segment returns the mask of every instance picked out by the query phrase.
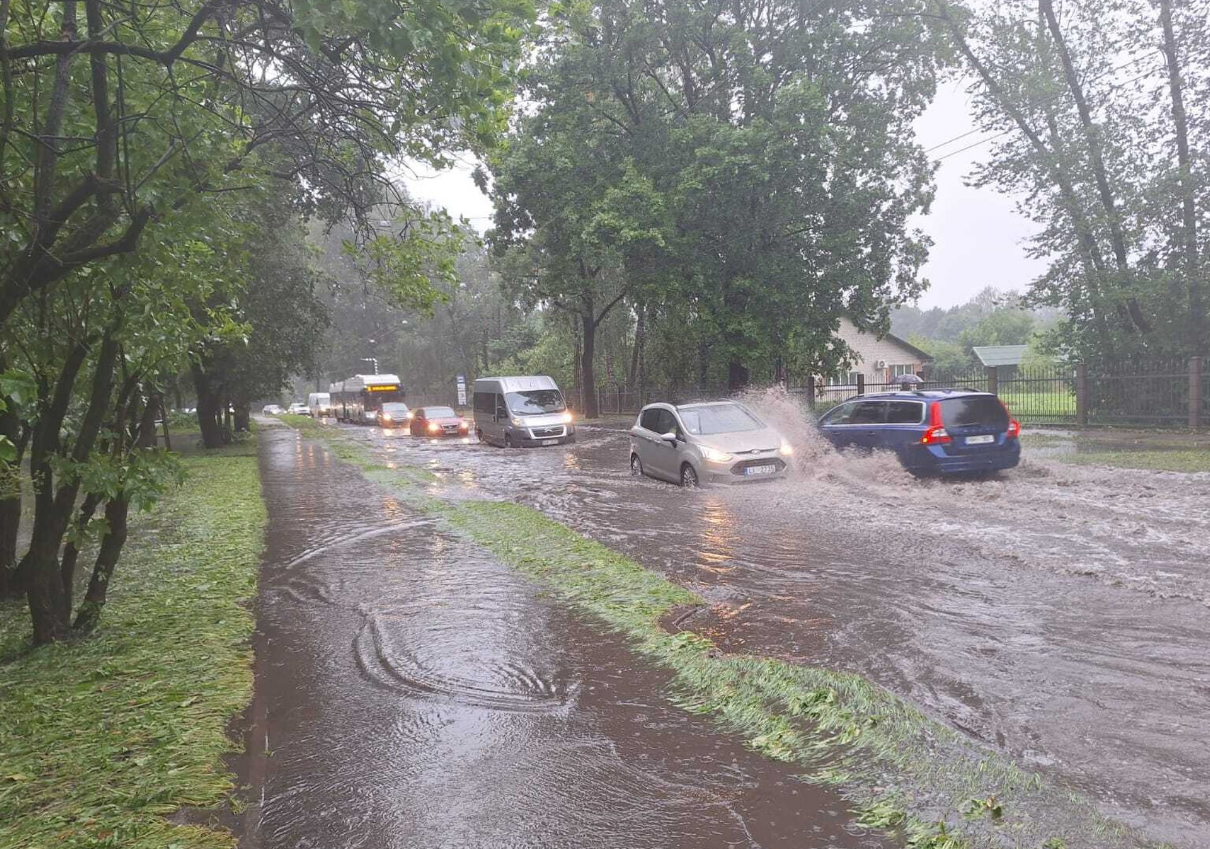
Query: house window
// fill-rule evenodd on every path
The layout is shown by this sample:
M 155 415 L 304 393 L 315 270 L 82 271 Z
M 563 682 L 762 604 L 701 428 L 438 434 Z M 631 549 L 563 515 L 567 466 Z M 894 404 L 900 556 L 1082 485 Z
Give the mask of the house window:
M 829 376 L 828 383 L 829 386 L 857 386 L 860 371 L 841 371 Z
M 903 364 L 901 365 L 891 365 L 891 371 L 892 377 L 898 377 L 915 374 L 915 364 Z

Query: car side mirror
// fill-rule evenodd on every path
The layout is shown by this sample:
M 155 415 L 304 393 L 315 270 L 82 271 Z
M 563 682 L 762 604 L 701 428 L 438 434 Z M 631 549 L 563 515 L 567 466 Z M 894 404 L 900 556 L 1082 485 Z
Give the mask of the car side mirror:
M 666 432 L 668 433 L 662 434 L 661 439 L 666 442 L 673 446 L 675 446 L 678 441 L 678 435 L 674 432 Z

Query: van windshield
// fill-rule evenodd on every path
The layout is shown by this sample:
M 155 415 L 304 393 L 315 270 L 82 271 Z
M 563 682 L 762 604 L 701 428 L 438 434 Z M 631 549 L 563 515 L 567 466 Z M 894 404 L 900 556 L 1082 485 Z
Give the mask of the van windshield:
M 505 396 L 508 408 L 514 415 L 522 416 L 531 415 L 538 415 L 561 412 L 567 408 L 561 392 L 557 389 L 542 389 L 507 393 Z
M 688 432 L 695 435 L 709 435 L 752 431 L 762 428 L 763 424 L 737 404 L 718 404 L 708 406 L 689 408 L 677 408 Z

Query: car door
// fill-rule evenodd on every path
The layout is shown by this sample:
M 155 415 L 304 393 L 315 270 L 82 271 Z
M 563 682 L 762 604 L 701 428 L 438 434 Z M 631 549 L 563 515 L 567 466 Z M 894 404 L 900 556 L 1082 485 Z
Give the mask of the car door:
M 634 450 L 647 474 L 654 476 L 659 476 L 657 468 L 660 439 L 658 430 L 662 408 L 652 407 L 644 410 L 641 414 L 635 430 Z
M 863 401 L 856 402 L 847 426 L 852 447 L 869 450 L 881 447 L 882 428 L 885 422 L 887 401 Z
M 667 480 L 679 482 L 678 444 L 674 444 L 663 438 L 666 434 L 679 432 L 678 423 L 671 409 L 659 408 L 656 412 L 654 438 L 649 449 L 653 473 Z
M 915 445 L 919 444 L 921 438 L 926 427 L 925 421 L 926 405 L 922 400 L 896 400 L 886 402 L 886 422 L 881 428 L 880 446 L 894 451 L 902 457 Z

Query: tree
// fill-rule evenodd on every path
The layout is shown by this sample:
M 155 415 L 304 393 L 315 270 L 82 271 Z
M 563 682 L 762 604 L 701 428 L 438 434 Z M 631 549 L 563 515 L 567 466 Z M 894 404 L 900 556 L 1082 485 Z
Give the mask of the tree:
M 28 435 L 34 499 L 32 538 L 16 575 L 27 593 L 37 643 L 60 639 L 70 628 L 70 583 L 61 572 L 69 530 L 89 525 L 94 510 L 117 511 L 101 549 L 115 563 L 125 536 L 119 513 L 141 481 L 147 411 L 159 373 L 181 367 L 180 357 L 226 321 L 221 310 L 194 312 L 213 294 L 207 274 L 232 244 L 215 235 L 235 230 L 231 199 L 278 182 L 285 205 L 332 219 L 350 210 L 368 257 L 395 279 L 406 279 L 419 242 L 378 235 L 364 213 L 391 197 L 383 174 L 388 156 L 403 154 L 440 164 L 449 147 L 482 148 L 501 127 L 510 83 L 507 73 L 532 10 L 519 0 L 391 1 L 333 5 L 305 0 L 282 4 L 253 0 L 202 0 L 189 4 L 120 7 L 94 0 L 58 4 L 43 0 L 2 0 L 0 66 L 0 355 L 0 375 L 17 369 L 36 385 L 36 398 L 19 408 L 18 430 Z M 90 468 L 116 462 L 114 474 L 91 474 Z M 17 520 L 3 509 L 4 540 Z M 85 507 L 73 527 L 72 514 L 80 497 Z
M 774 378 L 791 364 L 817 372 L 820 360 L 837 357 L 831 338 L 843 313 L 866 327 L 885 328 L 890 306 L 919 293 L 918 271 L 928 243 L 907 224 L 911 214 L 928 209 L 931 169 L 912 137 L 911 122 L 931 97 L 940 51 L 916 2 L 808 6 L 794 2 L 608 2 L 561 8 L 526 86 L 535 110 L 515 126 L 504 152 L 492 161 L 498 242 L 527 251 L 530 273 L 513 281 L 536 302 L 572 311 L 581 319 L 581 380 L 589 381 L 595 331 L 607 310 L 625 299 L 644 320 L 646 336 L 659 326 L 694 348 L 693 369 L 701 381 L 721 378 L 735 388 L 749 381 L 754 367 Z
M 1120 0 L 1108 14 L 1104 3 L 1082 0 L 1057 6 L 1050 0 L 1013 0 L 968 11 L 941 0 L 935 6 L 977 81 L 973 89 L 983 127 L 997 140 L 990 162 L 976 172 L 976 182 L 1020 195 L 1022 211 L 1042 226 L 1031 250 L 1052 260 L 1049 271 L 1030 288 L 1033 300 L 1065 309 L 1075 348 L 1093 361 L 1138 354 L 1195 354 L 1207 350 L 1205 294 L 1210 242 L 1206 237 L 1207 153 L 1189 127 L 1205 124 L 1210 81 L 1206 63 L 1210 5 L 1204 0 L 1175 5 L 1167 0 Z

